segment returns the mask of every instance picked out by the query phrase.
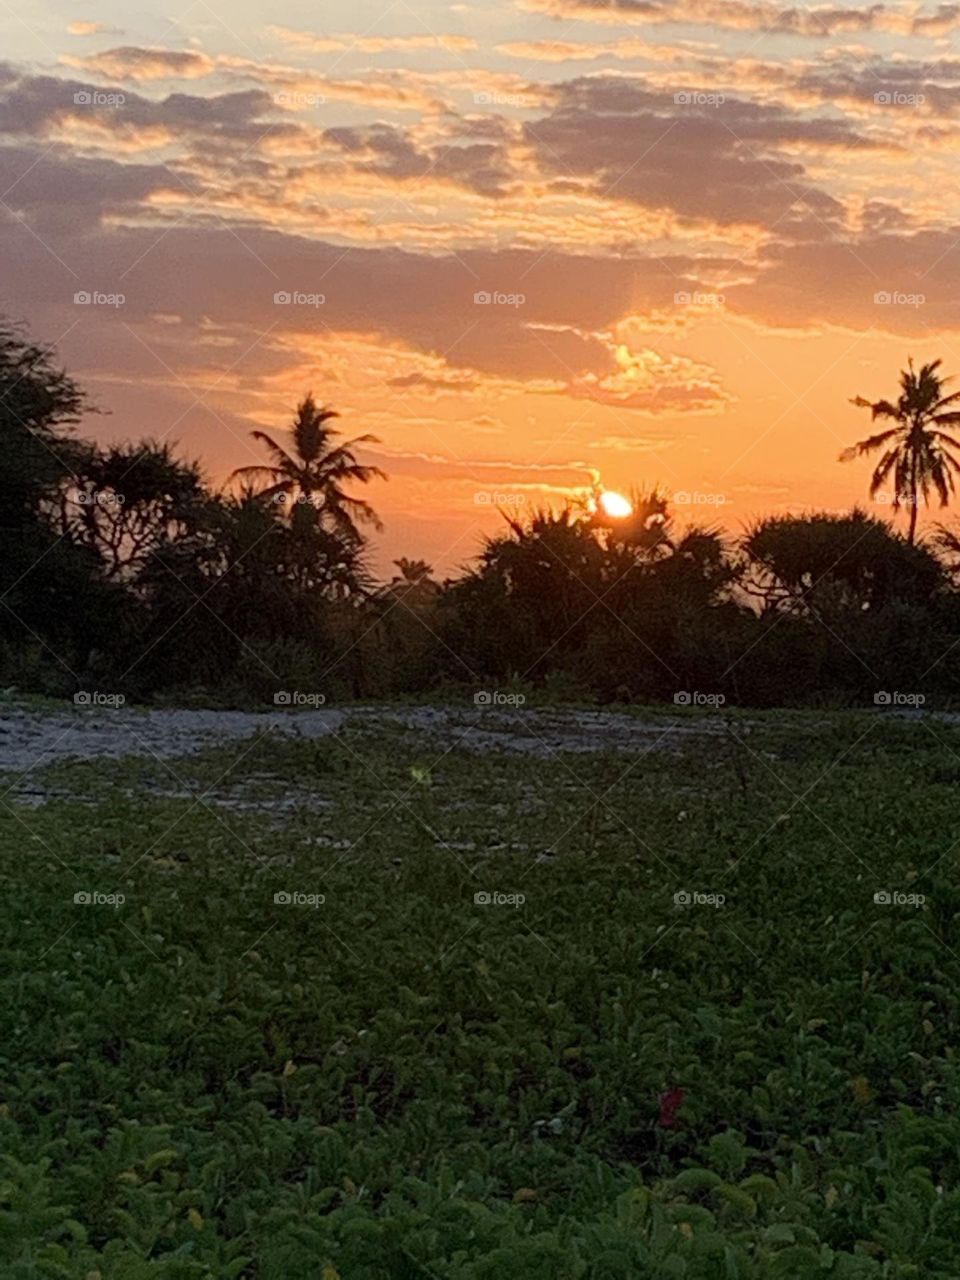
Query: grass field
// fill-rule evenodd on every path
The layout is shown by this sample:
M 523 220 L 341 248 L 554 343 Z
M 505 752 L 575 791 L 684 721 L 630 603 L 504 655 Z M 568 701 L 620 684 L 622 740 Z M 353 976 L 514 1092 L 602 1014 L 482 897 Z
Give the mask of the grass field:
M 29 806 L 6 796 L 0 811 L 3 892 L 0 1107 L 0 1273 L 5 1280 L 158 1278 L 560 1280 L 576 1277 L 924 1277 L 960 1277 L 960 1131 L 957 1060 L 960 970 L 960 729 L 939 721 L 811 714 L 664 720 L 713 731 L 651 738 L 649 748 L 595 752 L 487 753 L 368 717 L 312 743 L 266 736 L 187 758 L 58 763 L 39 774 L 53 799 Z

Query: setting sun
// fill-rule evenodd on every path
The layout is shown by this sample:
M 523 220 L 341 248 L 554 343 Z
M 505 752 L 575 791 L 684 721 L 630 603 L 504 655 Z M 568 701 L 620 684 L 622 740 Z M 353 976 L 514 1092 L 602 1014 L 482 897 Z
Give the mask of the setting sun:
M 604 514 L 611 518 L 619 519 L 628 517 L 634 512 L 631 502 L 621 494 L 614 491 L 602 491 L 599 497 L 599 504 Z

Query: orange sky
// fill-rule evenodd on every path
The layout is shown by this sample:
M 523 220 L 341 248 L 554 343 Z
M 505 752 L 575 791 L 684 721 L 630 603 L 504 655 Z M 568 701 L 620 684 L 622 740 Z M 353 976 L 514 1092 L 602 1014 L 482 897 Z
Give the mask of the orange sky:
M 838 464 L 839 451 L 869 426 L 849 397 L 891 395 L 907 355 L 960 370 L 960 228 L 946 195 L 956 187 L 960 61 L 954 50 L 960 14 L 921 5 L 779 6 L 766 0 L 496 0 L 490 3 L 329 4 L 323 10 L 288 0 L 271 6 L 203 4 L 187 12 L 99 3 L 88 12 L 51 0 L 28 19 L 3 18 L 7 62 L 0 64 L 0 233 L 5 261 L 1 308 L 53 342 L 105 412 L 85 428 L 105 440 L 161 435 L 202 459 L 215 483 L 258 456 L 250 428 L 281 429 L 307 389 L 341 410 L 344 429 L 381 437 L 370 457 L 392 476 L 368 494 L 388 525 L 376 557 L 423 556 L 448 571 L 474 553 L 497 513 L 580 495 L 597 481 L 617 490 L 658 481 L 676 496 L 679 517 L 739 528 L 759 511 L 847 506 L 865 497 L 869 463 Z

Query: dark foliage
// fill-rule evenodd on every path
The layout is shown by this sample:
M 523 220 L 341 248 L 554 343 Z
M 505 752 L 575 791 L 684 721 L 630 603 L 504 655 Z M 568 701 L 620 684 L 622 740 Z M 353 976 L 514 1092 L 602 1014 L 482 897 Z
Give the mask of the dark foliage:
M 752 705 L 868 701 L 888 690 L 949 700 L 960 685 L 960 539 L 945 528 L 926 546 L 861 511 L 764 518 L 734 543 L 712 528 L 677 528 L 666 497 L 657 490 L 633 495 L 632 514 L 624 520 L 573 507 L 508 521 L 460 576 L 441 585 L 424 562 L 399 560 L 395 579 L 378 587 L 366 567 L 362 524 L 378 526 L 374 508 L 347 490 L 383 478 L 353 452 L 373 437 L 343 440 L 330 424 L 338 415 L 307 396 L 298 407 L 287 448 L 260 431 L 253 434 L 268 452 L 266 466 L 244 469 L 240 492 L 213 493 L 198 466 L 155 440 L 100 448 L 72 434 L 86 398 L 50 354 L 8 326 L 0 329 L 0 681 L 59 694 L 96 684 L 136 698 L 198 695 L 236 701 L 267 700 L 290 688 L 347 697 L 427 693 L 439 687 L 473 689 L 514 682 L 593 700 L 672 700 L 687 694 Z M 932 368 L 903 386 L 920 398 L 921 427 L 937 432 L 953 413 Z M 873 411 L 910 417 L 908 402 Z

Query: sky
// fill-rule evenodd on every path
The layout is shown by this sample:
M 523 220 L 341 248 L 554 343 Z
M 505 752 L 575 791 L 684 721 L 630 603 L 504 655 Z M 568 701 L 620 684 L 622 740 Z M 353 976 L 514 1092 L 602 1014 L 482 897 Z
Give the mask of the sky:
M 719 524 L 736 534 L 760 513 L 842 508 L 866 499 L 870 462 L 839 463 L 840 450 L 869 432 L 869 417 L 849 399 L 891 397 L 908 356 L 960 371 L 959 3 L 779 5 L 775 0 L 395 0 L 141 3 L 36 1 L 30 7 L 0 5 L 0 310 L 52 343 L 101 411 L 83 429 L 104 442 L 160 437 L 200 460 L 214 485 L 263 456 L 250 430 L 282 431 L 306 391 L 340 411 L 344 432 L 379 437 L 361 453 L 391 477 L 365 491 L 385 521 L 376 561 L 422 556 L 446 573 L 469 560 L 503 517 L 584 496 L 596 485 L 625 491 L 658 483 L 672 495 L 680 522 Z

